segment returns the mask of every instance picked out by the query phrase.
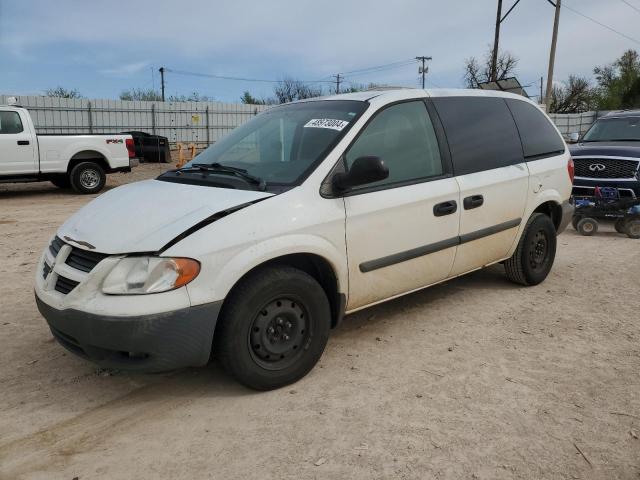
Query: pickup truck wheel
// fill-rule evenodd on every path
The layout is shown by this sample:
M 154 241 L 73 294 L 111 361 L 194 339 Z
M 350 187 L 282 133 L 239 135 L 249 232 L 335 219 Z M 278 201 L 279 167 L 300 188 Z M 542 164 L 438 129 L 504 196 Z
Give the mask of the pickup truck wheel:
M 82 162 L 71 169 L 70 178 L 71 185 L 76 192 L 84 194 L 92 194 L 97 193 L 103 189 L 106 182 L 106 175 L 103 168 L 98 164 L 94 162 Z
M 226 371 L 242 384 L 257 390 L 269 390 L 285 386 L 302 378 L 315 366 L 322 354 L 328 339 L 331 317 L 329 303 L 324 290 L 315 279 L 298 269 L 282 266 L 262 270 L 242 281 L 232 292 L 225 302 L 214 340 L 214 353 L 221 361 Z
M 54 178 L 50 180 L 53 185 L 59 188 L 64 189 L 70 188 L 71 186 L 70 178 L 69 177 L 65 175 L 66 176 L 62 176 Z
M 535 213 L 529 219 L 514 254 L 504 264 L 507 277 L 513 282 L 527 286 L 537 285 L 546 278 L 552 267 L 555 258 L 557 239 L 555 227 L 552 221 L 547 215 L 540 213 Z

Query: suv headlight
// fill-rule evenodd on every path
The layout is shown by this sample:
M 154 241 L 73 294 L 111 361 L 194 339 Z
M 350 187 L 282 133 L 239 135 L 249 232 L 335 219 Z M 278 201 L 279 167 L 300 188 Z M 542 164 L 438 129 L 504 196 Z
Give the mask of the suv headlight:
M 198 261 L 187 258 L 176 258 L 145 256 L 138 257 L 126 257 L 120 260 L 103 281 L 102 290 L 104 294 L 123 295 L 128 295 L 158 293 L 175 289 L 183 286 L 196 278 L 200 270 L 200 265 Z

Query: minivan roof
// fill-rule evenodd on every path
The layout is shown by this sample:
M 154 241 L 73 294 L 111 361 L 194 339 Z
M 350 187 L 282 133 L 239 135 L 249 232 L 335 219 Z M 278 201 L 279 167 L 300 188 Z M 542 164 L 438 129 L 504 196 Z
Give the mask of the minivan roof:
M 460 96 L 491 97 L 512 98 L 534 103 L 522 96 L 516 94 L 500 91 L 473 89 L 428 89 L 398 88 L 396 89 L 374 89 L 365 91 L 326 96 L 303 100 L 302 101 L 340 100 L 373 101 L 375 98 L 375 103 L 386 103 L 414 98 L 431 97 L 449 97 Z

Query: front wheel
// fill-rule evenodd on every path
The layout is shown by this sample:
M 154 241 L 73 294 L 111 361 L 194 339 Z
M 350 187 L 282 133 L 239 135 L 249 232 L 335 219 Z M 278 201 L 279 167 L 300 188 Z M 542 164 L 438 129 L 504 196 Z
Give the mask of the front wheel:
M 79 163 L 71 170 L 70 177 L 71 185 L 76 192 L 83 194 L 96 194 L 104 188 L 106 181 L 106 175 L 104 169 L 97 163 L 88 161 Z
M 513 282 L 527 286 L 537 285 L 545 279 L 552 268 L 555 257 L 557 240 L 555 226 L 549 217 L 541 213 L 534 213 L 528 221 L 514 254 L 504 264 L 507 277 Z
M 291 267 L 284 266 L 266 268 L 252 275 L 236 286 L 225 302 L 214 340 L 214 353 L 221 361 L 226 371 L 242 384 L 258 390 L 268 390 L 278 388 L 294 382 L 306 375 L 320 359 L 328 339 L 331 320 L 329 302 L 323 289 L 315 279 L 302 271 Z
M 580 234 L 584 236 L 592 236 L 597 233 L 598 229 L 598 222 L 593 218 L 583 218 L 578 222 L 577 229 Z

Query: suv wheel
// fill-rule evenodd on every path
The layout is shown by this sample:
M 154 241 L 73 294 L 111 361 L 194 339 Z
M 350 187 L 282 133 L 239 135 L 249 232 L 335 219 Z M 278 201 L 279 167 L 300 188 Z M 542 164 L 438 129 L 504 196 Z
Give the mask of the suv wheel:
M 70 178 L 71 185 L 76 192 L 84 194 L 92 194 L 97 193 L 103 189 L 106 182 L 106 175 L 103 168 L 98 164 L 94 162 L 82 162 L 71 169 Z
M 584 236 L 591 236 L 598 232 L 598 223 L 595 219 L 591 218 L 583 218 L 578 222 L 577 229 L 580 234 Z
M 539 284 L 546 278 L 552 267 L 555 257 L 557 236 L 554 224 L 548 216 L 541 213 L 534 213 L 528 221 L 514 254 L 504 264 L 507 277 L 513 282 L 528 286 Z
M 259 390 L 269 390 L 290 384 L 305 376 L 315 365 L 321 356 L 328 339 L 331 317 L 329 303 L 324 290 L 316 280 L 302 271 L 291 267 L 282 266 L 266 268 L 249 277 L 236 286 L 225 302 L 214 340 L 214 353 L 221 361 L 226 371 L 246 386 Z

